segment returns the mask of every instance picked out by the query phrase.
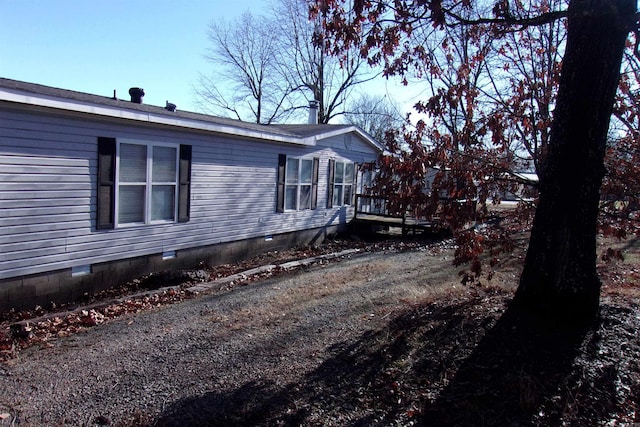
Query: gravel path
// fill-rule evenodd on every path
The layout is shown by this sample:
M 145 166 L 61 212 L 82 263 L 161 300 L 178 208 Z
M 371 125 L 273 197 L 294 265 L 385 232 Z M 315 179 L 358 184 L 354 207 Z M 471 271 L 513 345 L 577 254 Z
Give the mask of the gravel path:
M 139 425 L 159 423 L 180 425 L 182 420 L 170 417 L 180 407 L 203 396 L 211 396 L 208 401 L 223 406 L 231 399 L 241 399 L 243 391 L 260 384 L 277 389 L 291 387 L 322 364 L 331 348 L 379 327 L 396 313 L 413 303 L 441 295 L 456 281 L 450 260 L 443 256 L 420 251 L 388 254 L 377 253 L 357 255 L 339 262 L 315 266 L 287 275 L 277 277 L 114 320 L 71 336 L 50 341 L 47 346 L 35 346 L 20 352 L 17 358 L 0 367 L 0 425 L 50 426 L 55 425 Z M 204 410 L 193 405 L 193 410 Z

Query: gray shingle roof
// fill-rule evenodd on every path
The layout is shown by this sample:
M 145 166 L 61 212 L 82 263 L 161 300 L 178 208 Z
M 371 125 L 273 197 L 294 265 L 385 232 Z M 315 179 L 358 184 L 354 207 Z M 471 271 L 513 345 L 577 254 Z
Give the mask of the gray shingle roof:
M 285 137 L 305 138 L 320 136 L 326 133 L 355 128 L 351 125 L 310 124 L 282 125 L 276 124 L 264 125 L 204 114 L 178 110 L 172 112 L 162 107 L 144 104 L 139 104 L 126 100 L 63 89 L 4 78 L 0 78 L 0 89 L 5 89 L 42 96 L 114 108 L 136 112 L 149 113 L 174 119 L 180 119 L 193 120 L 240 129 Z M 362 131 L 358 129 L 365 136 Z

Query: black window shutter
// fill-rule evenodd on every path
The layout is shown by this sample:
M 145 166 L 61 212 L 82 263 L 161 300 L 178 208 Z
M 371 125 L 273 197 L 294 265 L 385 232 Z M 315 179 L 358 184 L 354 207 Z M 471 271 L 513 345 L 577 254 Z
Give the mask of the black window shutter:
M 332 208 L 333 206 L 333 195 L 335 176 L 335 160 L 331 159 L 329 159 L 329 177 L 328 181 L 329 185 L 328 187 L 327 204 L 327 208 Z
M 178 205 L 178 222 L 186 222 L 190 220 L 190 192 L 191 176 L 192 154 L 192 145 L 184 145 L 180 144 L 179 174 Z
M 311 209 L 317 209 L 317 194 L 318 190 L 319 168 L 319 158 L 313 158 L 313 173 L 312 178 Z
M 115 179 L 116 147 L 116 142 L 115 138 L 98 137 L 98 168 L 97 203 L 97 210 L 96 229 L 113 229 L 115 222 Z
M 284 212 L 285 181 L 286 159 L 286 154 L 278 154 L 277 187 L 277 197 L 276 212 L 280 213 Z

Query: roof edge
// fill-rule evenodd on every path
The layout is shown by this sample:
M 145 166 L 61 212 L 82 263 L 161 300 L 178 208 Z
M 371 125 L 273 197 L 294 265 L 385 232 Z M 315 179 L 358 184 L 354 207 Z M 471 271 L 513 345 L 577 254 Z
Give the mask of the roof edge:
M 304 146 L 314 146 L 321 140 L 348 133 L 355 133 L 376 151 L 383 152 L 385 147 L 356 125 L 328 125 L 311 134 L 291 131 L 291 125 L 262 125 L 198 113 L 165 111 L 163 107 L 146 104 L 136 104 L 128 101 L 32 83 L 24 82 L 0 77 L 0 101 L 27 106 L 47 108 L 63 111 L 168 126 L 262 140 Z M 295 125 L 305 128 L 305 124 Z
M 316 142 L 292 135 L 285 135 L 258 131 L 241 127 L 177 116 L 173 117 L 167 115 L 127 108 L 126 104 L 117 106 L 105 105 L 84 101 L 46 95 L 15 89 L 0 87 L 0 101 L 29 106 L 41 107 L 72 112 L 89 114 L 104 117 L 136 121 L 146 123 L 180 127 L 189 129 L 243 137 L 261 139 L 275 142 L 302 145 L 312 145 Z M 113 101 L 123 103 L 127 101 Z
M 305 139 L 313 139 L 313 145 L 315 145 L 315 142 L 321 139 L 324 139 L 343 134 L 350 133 L 355 133 L 364 139 L 367 143 L 380 152 L 384 152 L 384 147 L 366 132 L 359 127 L 355 125 L 350 125 L 346 127 L 342 127 L 335 129 L 310 137 Z

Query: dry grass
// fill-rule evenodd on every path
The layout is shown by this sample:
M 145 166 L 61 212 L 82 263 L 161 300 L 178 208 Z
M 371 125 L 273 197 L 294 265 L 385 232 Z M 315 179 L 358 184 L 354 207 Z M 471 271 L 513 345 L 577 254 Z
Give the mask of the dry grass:
M 145 411 L 119 408 L 121 395 L 102 395 L 113 425 L 225 425 L 386 426 L 587 425 L 616 426 L 640 422 L 640 319 L 638 271 L 640 246 L 637 240 L 624 242 L 601 240 L 598 251 L 625 249 L 622 258 L 614 256 L 598 265 L 603 279 L 602 319 L 588 331 L 538 331 L 508 308 L 521 267 L 522 253 L 512 253 L 498 268 L 492 281 L 464 287 L 451 262 L 451 246 L 406 245 L 402 242 L 362 243 L 371 253 L 327 265 L 320 265 L 244 283 L 181 304 L 183 311 L 192 304 L 194 317 L 164 318 L 161 325 L 146 324 L 142 340 L 158 339 L 153 348 L 171 348 L 156 367 L 150 359 L 137 369 L 150 369 L 147 381 L 178 393 L 202 386 Z M 256 266 L 253 262 L 237 266 L 226 266 L 218 271 L 236 272 Z M 256 261 L 270 263 L 291 255 L 282 253 Z M 170 367 L 160 386 L 152 372 L 165 372 L 168 363 Z M 128 375 L 118 380 L 138 391 Z M 125 322 L 122 337 L 126 340 L 131 333 Z M 175 312 L 169 306 L 161 311 L 168 316 Z M 148 316 L 140 315 L 131 328 Z M 142 355 L 131 354 L 134 363 Z M 52 354 L 51 367 L 57 362 Z

